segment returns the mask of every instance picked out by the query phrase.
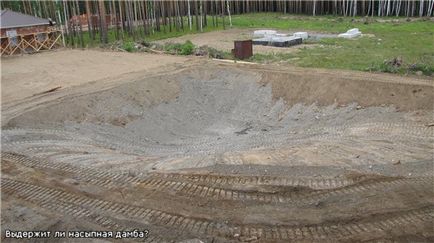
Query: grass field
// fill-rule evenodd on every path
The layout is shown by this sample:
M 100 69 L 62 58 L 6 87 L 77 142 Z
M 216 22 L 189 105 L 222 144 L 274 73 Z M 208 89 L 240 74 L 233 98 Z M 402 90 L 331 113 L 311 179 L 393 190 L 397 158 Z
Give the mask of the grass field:
M 419 20 L 408 22 L 403 18 L 382 18 L 380 23 L 377 18 L 358 18 L 326 17 L 286 16 L 271 14 L 250 14 L 240 16 L 234 16 L 233 21 L 235 26 L 248 28 L 273 28 L 294 31 L 298 30 L 331 33 L 341 33 L 351 28 L 359 28 L 366 36 L 355 39 L 329 38 L 320 40 L 316 48 L 306 48 L 291 56 L 285 55 L 280 55 L 280 60 L 291 62 L 301 66 L 309 67 L 333 68 L 372 71 L 379 71 L 404 73 L 408 71 L 421 71 L 428 76 L 434 72 L 434 22 L 430 20 Z M 251 59 L 255 61 L 261 61 L 269 59 L 276 60 L 273 55 L 257 55 Z M 402 61 L 400 66 L 387 64 L 387 61 L 396 58 Z
M 310 16 L 286 15 L 271 13 L 261 13 L 257 14 L 248 14 L 232 16 L 233 27 L 240 28 L 270 28 L 291 31 L 300 31 L 330 33 L 341 33 L 351 28 L 359 28 L 365 36 L 355 39 L 329 38 L 316 41 L 309 41 L 316 46 L 309 48 L 304 48 L 293 54 L 279 54 L 273 55 L 255 54 L 250 60 L 256 62 L 286 62 L 305 67 L 329 68 L 400 73 L 416 72 L 431 76 L 434 72 L 434 23 L 432 19 L 421 19 L 408 21 L 404 18 L 375 18 L 323 16 L 314 17 Z M 165 31 L 158 32 L 146 37 L 137 35 L 135 41 L 144 40 L 151 41 L 180 36 L 187 34 L 198 33 L 194 25 L 193 30 L 177 31 L 168 32 L 168 26 Z M 204 32 L 220 30 L 224 27 L 219 18 L 219 27 L 212 27 L 209 17 L 209 26 L 204 28 Z M 86 46 L 99 45 L 98 36 L 95 42 L 91 42 L 86 32 L 84 36 Z M 115 30 L 110 30 L 109 35 L 109 42 L 115 41 Z M 124 42 L 133 42 L 133 38 L 124 36 Z M 226 26 L 228 29 L 228 20 L 226 19 Z

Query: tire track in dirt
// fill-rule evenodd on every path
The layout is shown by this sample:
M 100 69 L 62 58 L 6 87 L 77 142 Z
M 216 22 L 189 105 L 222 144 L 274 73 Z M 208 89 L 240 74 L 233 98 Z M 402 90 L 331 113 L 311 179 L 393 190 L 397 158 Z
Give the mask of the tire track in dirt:
M 118 186 L 128 186 L 134 183 L 138 183 L 141 181 L 140 178 L 132 176 L 126 173 L 116 173 L 108 172 L 104 170 L 99 171 L 91 168 L 72 166 L 68 164 L 62 163 L 55 163 L 49 162 L 45 160 L 36 159 L 32 159 L 22 155 L 11 153 L 2 153 L 1 157 L 3 161 L 4 160 L 14 163 L 18 163 L 28 167 L 37 168 L 58 170 L 64 172 L 72 173 L 80 179 L 88 183 L 110 189 L 114 188 Z
M 207 183 L 217 185 L 258 185 L 281 186 L 304 187 L 308 187 L 316 190 L 325 189 L 332 189 L 347 186 L 355 183 L 361 180 L 357 180 L 341 178 L 318 179 L 308 178 L 302 178 L 271 176 L 262 176 L 228 175 L 209 174 L 191 173 L 151 173 L 151 177 L 160 178 L 175 179 L 186 180 L 199 183 Z
M 266 203 L 288 203 L 300 205 L 311 204 L 327 198 L 331 196 L 340 196 L 350 194 L 356 194 L 369 191 L 380 191 L 406 185 L 421 188 L 427 187 L 429 189 L 433 182 L 433 177 L 409 178 L 381 178 L 373 180 L 361 181 L 352 181 L 353 184 L 335 187 L 334 180 L 326 179 L 309 180 L 310 185 L 305 183 L 305 180 L 296 178 L 262 177 L 258 176 L 246 177 L 207 175 L 202 175 L 198 177 L 179 174 L 159 174 L 155 173 L 144 177 L 132 176 L 127 174 L 98 171 L 88 168 L 73 167 L 67 164 L 55 163 L 31 159 L 24 156 L 7 153 L 2 153 L 2 160 L 19 163 L 31 167 L 48 168 L 72 173 L 80 179 L 91 184 L 111 189 L 119 187 L 140 186 L 158 191 L 173 192 L 185 195 L 217 200 L 252 201 L 256 201 Z M 229 189 L 222 187 L 226 185 L 238 184 L 243 185 L 258 185 L 271 182 L 278 182 L 280 186 L 284 186 L 287 192 L 263 192 L 255 190 L 250 191 Z M 327 189 L 319 190 L 313 190 L 307 189 L 312 185 L 326 185 L 331 186 Z M 304 188 L 309 190 L 294 190 L 295 188 Z M 199 178 L 199 180 L 190 180 L 193 178 Z M 215 185 L 224 185 L 219 187 Z
M 26 183 L 2 178 L 2 192 L 16 197 L 22 200 L 30 202 L 42 208 L 64 215 L 68 215 L 74 218 L 84 220 L 97 225 L 103 228 L 115 231 L 132 231 L 138 228 L 127 227 L 120 224 L 107 217 L 97 214 L 86 208 L 81 206 L 80 204 L 74 203 L 68 200 L 58 200 L 58 197 L 65 197 L 66 193 L 61 191 L 43 187 L 40 187 Z M 149 242 L 169 242 L 163 238 L 156 236 L 151 236 L 140 241 Z
M 34 202 L 38 204 L 52 200 L 82 206 L 90 211 L 74 211 L 74 209 L 61 208 L 61 213 L 67 209 L 69 213 L 74 212 L 81 217 L 89 212 L 98 211 L 110 212 L 116 215 L 137 219 L 157 225 L 182 231 L 186 231 L 204 236 L 214 235 L 220 237 L 232 238 L 238 236 L 254 237 L 270 241 L 277 240 L 337 240 L 350 239 L 365 234 L 374 235 L 387 232 L 398 227 L 404 227 L 409 225 L 416 226 L 426 223 L 431 223 L 434 218 L 434 205 L 404 212 L 397 212 L 381 215 L 380 219 L 362 222 L 339 223 L 323 225 L 290 226 L 248 225 L 233 225 L 202 218 L 195 218 L 153 209 L 130 205 L 82 196 L 55 189 L 33 185 L 28 183 L 5 178 L 2 178 L 1 182 L 5 192 L 13 195 L 17 195 L 25 200 Z
M 252 191 L 236 190 L 220 188 L 212 185 L 203 185 L 178 181 L 173 181 L 156 178 L 140 183 L 147 187 L 156 189 L 159 191 L 173 191 L 190 196 L 195 196 L 210 199 L 219 200 L 250 201 L 256 201 L 266 203 L 289 203 L 299 205 L 311 204 L 325 199 L 332 196 L 341 196 L 351 194 L 357 194 L 369 191 L 377 191 L 381 192 L 387 189 L 404 186 L 412 186 L 429 190 L 432 185 L 433 179 L 430 177 L 426 178 L 406 178 L 387 180 L 382 180 L 357 184 L 340 188 L 325 190 L 309 190 L 305 191 L 292 188 L 288 193 L 281 193 Z
M 99 186 L 111 188 L 122 185 L 125 186 L 132 184 L 154 184 L 154 179 L 171 181 L 172 180 L 186 180 L 185 184 L 198 183 L 207 183 L 217 185 L 231 185 L 235 184 L 244 185 L 264 185 L 281 186 L 304 187 L 315 189 L 332 189 L 350 185 L 358 182 L 350 179 L 307 179 L 263 176 L 246 176 L 224 175 L 178 174 L 180 173 L 153 173 L 149 174 L 144 177 L 125 173 L 118 173 L 102 171 L 97 171 L 91 168 L 74 166 L 64 163 L 58 163 L 50 162 L 46 160 L 30 158 L 26 156 L 14 153 L 4 152 L 1 159 L 14 163 L 18 163 L 30 167 L 34 167 L 59 170 L 72 173 L 84 180 L 89 179 L 88 182 Z M 105 178 L 108 179 L 100 181 Z

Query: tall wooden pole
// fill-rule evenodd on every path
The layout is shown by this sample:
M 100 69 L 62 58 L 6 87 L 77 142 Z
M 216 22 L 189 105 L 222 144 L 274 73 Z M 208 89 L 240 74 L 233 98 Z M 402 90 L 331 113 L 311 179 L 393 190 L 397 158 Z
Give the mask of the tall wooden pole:
M 106 17 L 105 3 L 104 0 L 99 0 L 99 5 L 100 23 L 101 42 L 107 44 L 108 42 L 107 30 Z

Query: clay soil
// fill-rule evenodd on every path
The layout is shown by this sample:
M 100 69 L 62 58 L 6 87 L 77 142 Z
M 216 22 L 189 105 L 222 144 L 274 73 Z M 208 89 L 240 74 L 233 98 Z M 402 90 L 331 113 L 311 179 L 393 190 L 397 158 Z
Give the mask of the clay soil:
M 434 81 L 428 78 L 415 78 L 383 74 L 261 65 L 234 64 L 200 58 L 90 51 L 65 51 L 2 60 L 2 131 L 1 178 L 2 200 L 1 211 L 2 241 L 7 241 L 3 230 L 86 230 L 124 231 L 137 229 L 149 231 L 147 242 L 342 242 L 379 241 L 384 242 L 434 242 L 433 143 L 433 117 Z M 97 239 L 110 242 L 115 239 Z M 60 241 L 52 238 L 46 241 Z

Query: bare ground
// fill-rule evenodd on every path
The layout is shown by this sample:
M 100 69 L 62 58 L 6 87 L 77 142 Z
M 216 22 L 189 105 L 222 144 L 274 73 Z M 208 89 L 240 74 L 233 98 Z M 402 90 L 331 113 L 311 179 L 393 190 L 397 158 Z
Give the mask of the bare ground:
M 166 65 L 185 62 L 186 58 L 171 56 L 160 56 L 157 63 L 153 55 L 91 50 L 57 50 L 59 51 L 41 53 L 34 55 L 9 57 L 1 59 L 2 72 L 1 76 L 2 94 L 2 103 L 6 104 L 11 101 L 18 100 L 41 93 L 60 86 L 63 89 L 84 84 L 95 81 L 101 81 L 110 79 L 123 74 L 129 74 L 141 71 L 149 71 L 163 67 Z
M 3 230 L 122 230 L 149 229 L 149 242 L 179 242 L 185 240 L 199 239 L 205 242 L 309 242 L 330 241 L 334 242 L 379 241 L 432 242 L 434 238 L 433 225 L 434 214 L 432 157 L 434 128 L 432 118 L 434 85 L 432 79 L 413 78 L 382 74 L 260 65 L 229 64 L 201 59 L 186 59 L 182 64 L 168 56 L 146 55 L 147 60 L 166 60 L 166 65 L 155 65 L 152 70 L 139 68 L 131 75 L 122 69 L 108 77 L 76 85 L 72 81 L 69 88 L 34 96 L 30 92 L 21 99 L 10 99 L 2 108 L 2 240 L 6 241 Z M 99 73 L 110 67 L 101 67 L 88 55 L 86 64 L 74 63 L 76 70 Z M 12 98 L 17 89 L 1 89 L 6 96 Z M 17 65 L 28 65 L 28 59 L 15 59 Z M 99 52 L 99 58 L 116 54 Z M 32 73 L 28 73 L 23 79 L 32 79 Z
M 166 43 L 183 43 L 188 40 L 192 41 L 195 45 L 200 46 L 208 46 L 220 50 L 224 51 L 229 52 L 234 48 L 234 40 L 239 40 L 252 39 L 252 34 L 255 29 L 231 29 L 220 31 L 214 31 L 205 33 L 185 35 L 180 37 L 170 38 L 158 41 L 156 42 L 161 44 Z M 276 53 L 293 53 L 297 51 L 302 48 L 310 48 L 318 45 L 312 44 L 302 44 L 288 48 L 282 48 L 270 46 L 253 45 L 253 53 L 269 54 Z M 279 33 L 286 33 L 283 31 L 279 31 Z

